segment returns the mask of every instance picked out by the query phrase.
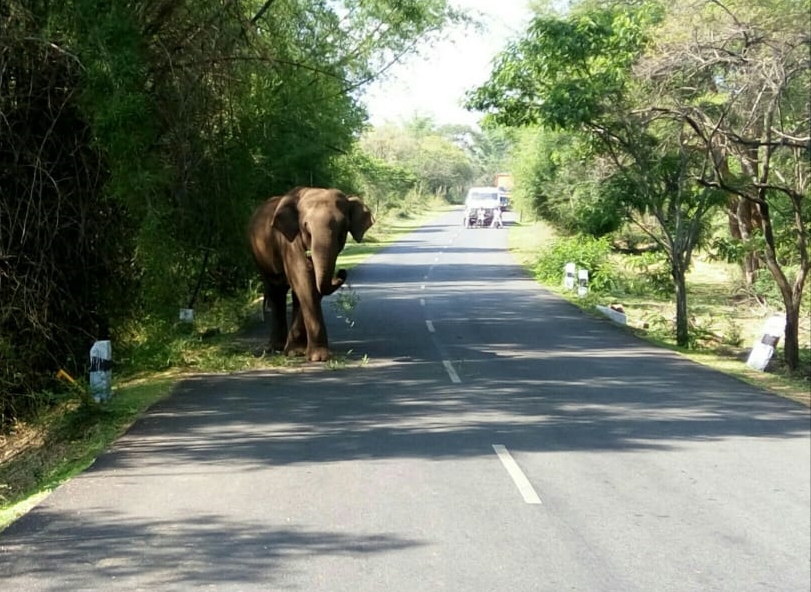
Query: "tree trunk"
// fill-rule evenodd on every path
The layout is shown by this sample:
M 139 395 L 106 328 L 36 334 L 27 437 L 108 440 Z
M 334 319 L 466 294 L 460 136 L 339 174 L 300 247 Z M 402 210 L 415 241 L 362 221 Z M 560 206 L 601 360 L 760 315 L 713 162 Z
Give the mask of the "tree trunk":
M 671 272 L 674 282 L 676 305 L 676 342 L 679 347 L 687 347 L 689 344 L 689 327 L 687 309 L 686 273 L 680 262 L 675 261 L 671 263 Z
M 760 226 L 759 214 L 754 202 L 748 199 L 737 196 L 730 199 L 727 205 L 727 210 L 729 225 L 729 230 L 732 237 L 743 242 L 749 241 L 752 237 L 753 230 Z M 741 263 L 745 284 L 748 288 L 753 285 L 757 271 L 762 265 L 757 253 L 746 252 Z
M 792 370 L 796 370 L 799 366 L 799 300 L 791 306 L 786 302 L 786 316 L 784 350 L 784 361 L 787 367 Z
M 795 281 L 795 286 L 792 286 L 778 261 L 774 235 L 772 226 L 769 206 L 765 202 L 758 205 L 765 243 L 764 256 L 766 264 L 780 290 L 784 304 L 786 320 L 784 348 L 784 360 L 787 367 L 792 370 L 796 370 L 799 365 L 799 317 L 803 284 L 807 268 L 806 264 L 798 271 L 798 275 Z

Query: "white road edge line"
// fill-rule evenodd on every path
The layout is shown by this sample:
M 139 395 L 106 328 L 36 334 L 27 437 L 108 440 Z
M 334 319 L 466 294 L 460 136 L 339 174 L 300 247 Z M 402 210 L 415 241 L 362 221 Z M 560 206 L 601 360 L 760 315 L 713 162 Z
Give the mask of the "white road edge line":
M 493 443 L 492 447 L 510 476 L 516 485 L 524 500 L 528 504 L 541 504 L 542 502 L 527 478 L 505 446 Z
M 431 333 L 435 333 L 435 329 L 433 325 L 432 321 L 428 320 L 425 321 L 429 332 Z
M 450 362 L 450 361 L 445 360 L 442 362 L 450 378 L 453 383 L 461 383 L 461 380 Z

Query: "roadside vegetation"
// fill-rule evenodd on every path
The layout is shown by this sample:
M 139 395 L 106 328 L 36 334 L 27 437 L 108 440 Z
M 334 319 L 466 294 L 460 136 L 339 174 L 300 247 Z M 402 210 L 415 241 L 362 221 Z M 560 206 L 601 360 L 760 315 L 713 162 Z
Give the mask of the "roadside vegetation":
M 116 356 L 113 395 L 108 402 L 96 403 L 87 396 L 88 386 L 85 380 L 77 380 L 77 386 L 50 393 L 39 393 L 42 402 L 37 412 L 8 426 L 0 438 L 0 529 L 25 512 L 58 484 L 87 468 L 100 453 L 125 432 L 143 411 L 170 394 L 175 382 L 190 374 L 201 373 L 221 374 L 247 370 L 272 368 L 281 371 L 301 365 L 300 360 L 246 346 L 245 333 L 264 325 L 261 318 L 261 294 L 256 290 L 249 290 L 238 296 L 196 309 L 193 324 L 169 319 L 147 334 L 135 335 L 121 354 Z M 444 206 L 427 197 L 416 215 L 400 212 L 378 221 L 361 244 L 350 241 L 339 259 L 339 266 L 349 269 L 402 234 L 417 228 Z M 325 314 L 335 316 L 351 314 L 353 295 L 349 286 L 324 301 Z M 344 363 L 339 353 L 329 366 L 338 370 Z
M 811 162 L 811 71 L 808 29 L 811 0 L 778 0 L 766 6 L 739 1 L 699 0 L 688 9 L 676 3 L 578 1 L 561 14 L 539 2 L 535 20 L 496 60 L 489 80 L 467 96 L 468 107 L 483 112 L 482 128 L 447 126 L 422 116 L 370 128 L 361 98 L 364 85 L 384 74 L 392 61 L 429 45 L 449 27 L 470 25 L 471 19 L 438 0 L 347 2 L 164 0 L 138 4 L 91 0 L 57 3 L 11 0 L 0 7 L 0 217 L 0 506 L 14 516 L 13 504 L 82 470 L 146 408 L 169 393 L 177 378 L 188 372 L 230 372 L 296 363 L 245 348 L 239 336 L 257 321 L 260 286 L 245 243 L 245 222 L 258 202 L 298 185 L 331 186 L 363 196 L 378 220 L 361 245 L 350 242 L 339 264 L 347 268 L 439 209 L 462 201 L 468 186 L 493 184 L 496 173 L 512 172 L 512 206 L 521 222 L 510 229 L 512 251 L 540 283 L 592 312 L 596 304 L 623 306 L 631 332 L 807 405 L 811 382 L 811 300 L 808 289 Z M 87 398 L 88 348 L 102 338 L 113 341 L 115 396 L 101 406 Z M 749 371 L 743 362 L 766 317 L 785 314 L 786 331 L 766 372 Z M 563 264 L 571 261 L 590 271 L 589 294 L 581 298 L 562 287 Z M 194 309 L 194 323 L 179 321 L 180 308 Z M 352 294 L 345 294 L 336 306 L 351 310 Z
M 779 345 L 765 372 L 752 369 L 746 363 L 754 343 L 762 338 L 765 320 L 780 312 L 779 296 L 773 292 L 770 296 L 756 295 L 746 290 L 738 266 L 710 259 L 700 252 L 686 278 L 691 303 L 690 340 L 687 346 L 679 346 L 675 339 L 675 306 L 670 279 L 660 262 L 643 256 L 619 253 L 604 241 L 566 240 L 547 223 L 529 221 L 511 229 L 510 248 L 518 262 L 545 287 L 591 314 L 603 317 L 595 306 L 616 307 L 624 312 L 628 330 L 640 337 L 775 394 L 811 407 L 811 317 L 802 318 L 800 324 L 803 341 L 798 369 L 792 370 L 782 362 Z M 576 262 L 579 268 L 590 270 L 589 292 L 584 297 L 563 285 L 563 270 L 566 262 Z
M 756 293 L 766 275 L 778 293 L 785 320 L 782 359 L 794 371 L 800 367 L 800 322 L 806 282 L 811 266 L 808 243 L 810 216 L 808 203 L 811 180 L 811 38 L 808 34 L 811 0 L 787 0 L 766 4 L 731 0 L 673 4 L 656 2 L 628 3 L 584 0 L 568 8 L 566 13 L 540 12 L 522 36 L 510 43 L 496 61 L 489 80 L 468 94 L 468 107 L 487 113 L 485 122 L 521 129 L 526 150 L 516 174 L 517 201 L 563 231 L 591 237 L 635 238 L 623 247 L 660 261 L 670 279 L 675 306 L 675 339 L 680 347 L 691 345 L 687 277 L 698 249 L 741 266 L 745 287 Z M 726 216 L 726 228 L 717 228 L 719 217 Z

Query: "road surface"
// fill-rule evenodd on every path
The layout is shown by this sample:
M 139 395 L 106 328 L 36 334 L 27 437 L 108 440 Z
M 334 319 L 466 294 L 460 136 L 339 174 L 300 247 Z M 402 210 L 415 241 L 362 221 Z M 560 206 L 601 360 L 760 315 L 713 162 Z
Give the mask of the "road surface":
M 811 590 L 811 447 L 809 410 L 642 342 L 607 320 L 591 317 L 543 290 L 525 276 L 506 250 L 507 229 L 461 229 L 459 212 L 440 217 L 351 270 L 351 290 L 358 299 L 348 323 L 325 301 L 332 347 L 345 361 L 334 368 L 312 364 L 292 372 L 254 372 L 189 378 L 144 417 L 86 472 L 57 489 L 50 497 L 0 535 L 0 589 L 12 591 L 121 590 L 327 591 L 331 592 L 500 591 L 737 592 L 766 590 L 796 592 Z

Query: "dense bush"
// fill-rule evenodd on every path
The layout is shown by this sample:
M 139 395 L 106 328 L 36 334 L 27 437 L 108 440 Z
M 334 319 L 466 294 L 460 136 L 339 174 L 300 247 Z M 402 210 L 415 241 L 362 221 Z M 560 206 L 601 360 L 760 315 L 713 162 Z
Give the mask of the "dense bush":
M 541 281 L 552 284 L 558 284 L 562 282 L 565 265 L 570 262 L 575 263 L 578 269 L 587 269 L 589 273 L 589 288 L 591 292 L 609 292 L 617 283 L 617 273 L 610 262 L 611 245 L 607 239 L 579 235 L 560 239 L 541 253 L 535 266 L 536 277 Z
M 633 272 L 624 280 L 624 287 L 634 294 L 650 293 L 663 298 L 673 297 L 674 291 L 674 285 L 666 257 L 660 252 L 650 251 L 635 255 L 628 255 L 625 265 Z
M 127 351 L 128 343 L 170 325 L 180 309 L 248 291 L 255 275 L 245 240 L 246 223 L 257 202 L 299 185 L 342 186 L 352 183 L 346 160 L 364 124 L 365 115 L 355 92 L 382 70 L 388 57 L 413 51 L 417 39 L 439 30 L 453 15 L 443 0 L 363 3 L 346 12 L 342 3 L 157 0 L 148 3 L 89 0 L 62 2 L 7 0 L 0 7 L 0 426 L 38 404 L 36 393 L 55 387 L 54 376 L 61 367 L 77 378 L 87 374 L 89 348 L 95 340 L 113 338 L 115 351 Z
M 87 363 L 88 350 L 95 339 L 109 338 L 111 325 L 128 314 L 136 279 L 131 266 L 133 222 L 125 207 L 101 191 L 110 177 L 103 154 L 94 143 L 92 125 L 82 108 L 78 88 L 85 73 L 76 58 L 62 50 L 65 33 L 51 32 L 52 43 L 41 42 L 47 24 L 23 9 L 0 14 L 0 143 L 0 422 L 26 412 L 39 403 L 32 393 L 49 389 L 60 367 L 76 376 Z

